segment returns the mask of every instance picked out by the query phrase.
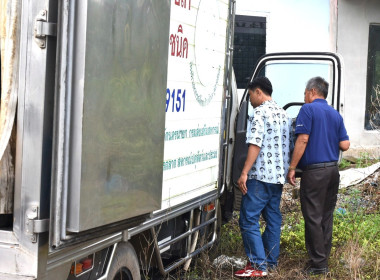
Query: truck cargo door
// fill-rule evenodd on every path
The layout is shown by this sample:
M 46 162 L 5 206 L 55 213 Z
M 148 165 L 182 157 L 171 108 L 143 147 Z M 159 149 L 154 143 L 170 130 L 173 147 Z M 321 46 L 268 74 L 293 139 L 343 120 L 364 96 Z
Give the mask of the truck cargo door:
M 52 215 L 54 230 L 53 245 L 58 246 L 62 240 L 69 239 L 75 234 L 138 217 L 160 208 L 162 183 L 162 169 L 165 121 L 165 101 L 167 74 L 170 1 L 149 1 L 117 0 L 115 1 L 67 1 L 67 5 L 62 5 L 59 22 L 58 38 L 61 47 L 59 55 L 57 96 L 55 121 L 54 166 L 53 182 L 54 196 Z
M 323 77 L 329 84 L 328 103 L 340 112 L 343 106 L 341 94 L 342 77 L 341 60 L 339 55 L 331 53 L 277 53 L 275 54 L 268 54 L 264 56 L 259 60 L 254 68 L 253 74 L 250 81 L 259 76 L 264 76 L 268 77 L 272 84 L 273 88 L 272 98 L 281 106 L 286 109 L 290 117 L 295 119 L 300 109 L 304 102 L 304 91 L 307 81 L 311 78 L 317 76 Z M 247 117 L 253 113 L 253 109 L 249 102 L 248 91 L 249 90 L 245 89 L 240 105 L 235 128 L 235 143 L 232 170 L 232 180 L 235 186 L 245 162 L 248 147 L 245 141 L 246 139 Z M 240 198 L 241 194 L 238 188 L 234 188 L 237 199 L 235 195 L 235 209 L 240 208 Z

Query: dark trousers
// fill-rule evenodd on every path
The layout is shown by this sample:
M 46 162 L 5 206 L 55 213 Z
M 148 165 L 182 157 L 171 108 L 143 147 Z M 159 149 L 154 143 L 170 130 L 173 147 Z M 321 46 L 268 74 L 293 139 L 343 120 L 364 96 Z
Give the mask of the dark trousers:
M 328 264 L 328 260 L 330 253 L 332 244 L 333 214 L 337 200 L 337 196 L 339 185 L 339 171 L 337 166 L 328 167 L 308 170 L 303 172 L 301 179 L 300 195 L 301 207 L 302 212 L 305 222 L 305 243 L 310 259 L 310 265 L 315 268 L 327 268 Z

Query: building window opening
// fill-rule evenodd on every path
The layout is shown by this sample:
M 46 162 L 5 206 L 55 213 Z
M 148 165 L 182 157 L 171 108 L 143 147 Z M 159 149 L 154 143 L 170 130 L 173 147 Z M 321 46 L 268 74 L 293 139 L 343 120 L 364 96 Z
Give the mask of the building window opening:
M 365 123 L 365 130 L 380 130 L 380 24 L 371 24 L 369 27 L 369 37 L 367 71 L 367 85 L 366 100 Z
M 240 89 L 244 89 L 248 83 L 254 67 L 258 59 L 265 54 L 266 44 L 266 17 L 249 16 L 237 15 L 235 17 L 234 46 L 234 50 L 233 65 L 236 78 L 237 86 Z

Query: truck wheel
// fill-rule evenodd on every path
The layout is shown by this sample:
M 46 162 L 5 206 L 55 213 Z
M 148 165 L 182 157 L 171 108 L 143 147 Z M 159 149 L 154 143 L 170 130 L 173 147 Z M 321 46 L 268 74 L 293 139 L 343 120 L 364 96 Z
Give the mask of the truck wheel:
M 130 243 L 119 243 L 116 249 L 112 262 L 107 279 L 110 280 L 140 280 L 140 271 L 139 264 L 137 256 L 133 247 Z

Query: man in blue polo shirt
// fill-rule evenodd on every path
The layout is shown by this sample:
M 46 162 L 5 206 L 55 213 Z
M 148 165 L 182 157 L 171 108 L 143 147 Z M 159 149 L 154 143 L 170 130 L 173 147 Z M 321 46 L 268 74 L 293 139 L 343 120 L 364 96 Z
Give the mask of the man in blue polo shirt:
M 342 118 L 338 112 L 327 104 L 328 84 L 322 77 L 314 77 L 308 81 L 305 91 L 305 103 L 302 107 L 297 118 L 295 132 L 297 137 L 287 177 L 290 184 L 295 185 L 295 170 L 297 166 L 303 170 L 301 178 L 300 194 L 301 208 L 305 223 L 305 243 L 310 259 L 306 266 L 306 272 L 311 275 L 328 273 L 328 260 L 331 250 L 333 219 L 333 213 L 336 205 L 339 183 L 339 172 L 337 164 L 339 157 L 339 150 L 346 151 L 350 145 L 349 139 Z

